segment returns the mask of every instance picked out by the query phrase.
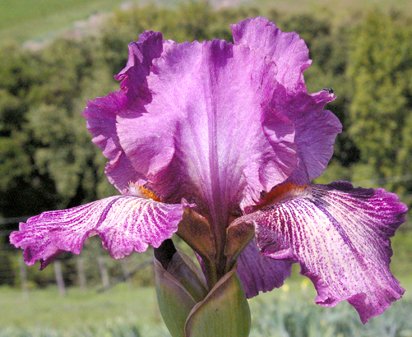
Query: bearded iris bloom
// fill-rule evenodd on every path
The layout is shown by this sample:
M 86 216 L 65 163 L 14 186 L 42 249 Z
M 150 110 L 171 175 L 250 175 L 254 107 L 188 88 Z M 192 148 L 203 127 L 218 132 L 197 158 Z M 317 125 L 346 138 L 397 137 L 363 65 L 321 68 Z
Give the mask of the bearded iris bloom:
M 263 17 L 245 20 L 232 26 L 233 43 L 220 40 L 178 43 L 164 39 L 160 33 L 147 31 L 137 41 L 130 44 L 127 65 L 115 78 L 120 82 L 120 90 L 89 102 L 84 112 L 94 143 L 101 148 L 107 160 L 106 176 L 119 191 L 118 195 L 66 210 L 46 212 L 29 219 L 10 238 L 12 244 L 23 249 L 25 262 L 30 265 L 40 260 L 42 269 L 60 252 L 80 253 L 85 240 L 92 235 L 98 235 L 113 258 L 122 258 L 134 252 L 145 252 L 150 245 L 160 254 L 176 232 L 195 250 L 201 263 L 207 293 L 235 267 L 247 298 L 279 287 L 289 275 L 292 263 L 300 263 L 302 274 L 311 279 L 318 293 L 315 303 L 332 307 L 344 299 L 354 306 L 363 322 L 381 313 L 394 301 L 400 298 L 404 291 L 389 270 L 391 251 L 389 239 L 404 220 L 407 209 L 395 195 L 382 189 L 355 188 L 348 182 L 335 182 L 328 185 L 311 184 L 325 169 L 332 155 L 336 135 L 342 131 L 340 121 L 324 106 L 336 97 L 327 89 L 313 94 L 307 92 L 303 74 L 311 63 L 305 42 L 295 33 L 284 33 Z

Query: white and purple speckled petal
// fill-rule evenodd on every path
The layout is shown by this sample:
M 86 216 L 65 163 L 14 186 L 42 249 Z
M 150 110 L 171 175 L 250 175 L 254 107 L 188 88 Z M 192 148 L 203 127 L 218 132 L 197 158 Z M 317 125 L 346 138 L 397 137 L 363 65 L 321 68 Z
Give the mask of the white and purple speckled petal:
M 373 189 L 353 188 L 350 183 L 337 182 L 329 185 L 314 185 L 302 187 L 296 187 L 273 204 L 246 216 L 252 218 L 256 224 L 256 234 L 258 245 L 264 255 L 277 259 L 292 259 L 300 263 L 302 272 L 312 280 L 318 292 L 316 303 L 325 306 L 333 306 L 346 299 L 356 308 L 363 323 L 372 317 L 382 313 L 392 302 L 400 298 L 404 291 L 389 270 L 391 251 L 389 238 L 394 234 L 399 225 L 405 221 L 406 206 L 400 202 L 396 195 L 381 189 Z
M 247 298 L 253 297 L 259 294 L 259 292 L 268 292 L 283 285 L 285 279 L 290 276 L 291 270 L 292 262 L 288 261 L 277 261 L 263 255 L 259 251 L 255 241 L 256 240 L 252 240 L 240 255 L 237 261 L 237 272 L 240 279 Z
M 40 261 L 43 269 L 59 252 L 71 252 L 79 255 L 86 239 L 91 236 L 98 235 L 102 239 L 103 245 L 115 259 L 122 258 L 134 252 L 143 252 L 150 246 L 157 247 L 166 239 L 170 238 L 177 230 L 178 224 L 182 218 L 184 205 L 178 204 L 166 204 L 143 198 L 125 195 L 111 197 L 69 209 L 45 212 L 37 216 L 29 218 L 26 223 L 21 223 L 18 231 L 13 232 L 10 237 L 10 242 L 15 246 L 23 249 L 25 262 L 29 265 L 33 265 L 36 261 Z

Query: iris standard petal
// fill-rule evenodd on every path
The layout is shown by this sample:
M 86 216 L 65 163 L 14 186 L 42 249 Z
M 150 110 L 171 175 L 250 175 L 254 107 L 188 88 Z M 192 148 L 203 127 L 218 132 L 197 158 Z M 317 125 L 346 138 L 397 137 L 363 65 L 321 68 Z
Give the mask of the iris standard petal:
M 107 170 L 110 179 L 122 192 L 129 180 L 147 178 L 157 192 L 166 200 L 174 202 L 182 197 L 194 196 L 196 203 L 209 209 L 208 213 L 230 213 L 235 206 L 258 198 L 261 190 L 269 190 L 292 175 L 297 182 L 313 178 L 322 172 L 331 156 L 335 137 L 340 130 L 340 124 L 330 112 L 323 110 L 323 106 L 332 99 L 333 95 L 326 97 L 324 93 L 309 95 L 304 85 L 303 72 L 310 64 L 307 47 L 296 33 L 284 33 L 263 17 L 244 21 L 232 27 L 235 45 L 218 40 L 201 43 L 196 42 L 179 44 L 172 41 L 161 41 L 161 34 L 145 32 L 137 43 L 130 44 L 128 64 L 117 76 L 121 83 L 121 91 L 107 97 L 108 113 L 102 113 L 91 103 L 85 113 L 95 141 L 110 159 Z M 215 221 L 225 222 L 224 218 Z M 308 137 L 316 141 L 308 141 Z
M 291 270 L 292 262 L 288 261 L 280 261 L 274 260 L 261 254 L 259 251 L 255 240 L 252 240 L 240 255 L 237 264 L 237 271 L 247 298 L 253 297 L 259 294 L 259 292 L 268 292 L 283 285 L 285 279 L 290 276 Z
M 140 116 L 125 115 L 118 119 L 117 131 L 123 149 L 137 171 L 149 177 L 155 189 L 163 198 L 171 196 L 176 199 L 191 196 L 196 204 L 214 217 L 212 221 L 224 226 L 232 209 L 238 205 L 246 192 L 245 186 L 251 187 L 247 192 L 258 196 L 259 192 L 285 180 L 295 168 L 296 162 L 294 139 L 294 127 L 287 117 L 273 112 L 268 120 L 267 100 L 265 83 L 267 74 L 260 64 L 262 57 L 244 46 L 235 46 L 219 39 L 209 42 L 199 43 L 169 44 L 167 50 L 153 63 L 153 72 L 147 79 L 153 98 L 145 107 L 146 113 Z
M 32 265 L 37 261 L 41 261 L 42 269 L 58 254 L 62 252 L 71 252 L 75 254 L 79 254 L 86 239 L 91 236 L 100 235 L 104 246 L 110 253 L 112 257 L 117 259 L 125 257 L 134 251 L 143 253 L 150 245 L 157 247 L 166 239 L 170 238 L 177 230 L 178 224 L 182 218 L 184 205 L 178 204 L 166 204 L 143 198 L 132 196 L 114 196 L 70 209 L 45 212 L 37 216 L 29 218 L 26 223 L 21 223 L 19 230 L 12 233 L 9 240 L 14 246 L 24 249 L 24 260 L 28 265 Z
M 313 281 L 318 293 L 316 300 L 319 305 L 332 306 L 343 300 L 347 300 L 358 310 L 362 323 L 381 313 L 394 301 L 400 298 L 404 291 L 391 273 L 389 267 L 391 252 L 389 239 L 401 223 L 405 221 L 406 206 L 399 201 L 396 195 L 380 189 L 353 188 L 350 183 L 338 182 L 328 185 L 296 186 L 290 185 L 289 192 L 277 196 L 275 203 L 246 216 L 255 220 L 258 246 L 264 254 L 276 259 L 292 259 L 300 263 L 303 273 Z
M 325 90 L 312 95 L 307 93 L 303 73 L 310 66 L 309 52 L 305 42 L 294 32 L 288 33 L 282 32 L 276 25 L 264 18 L 259 18 L 248 19 L 232 26 L 233 35 L 235 44 L 244 45 L 260 53 L 263 61 L 262 66 L 268 63 L 273 63 L 273 77 L 279 85 L 274 83 L 270 86 L 275 94 L 269 95 L 272 99 L 270 106 L 272 110 L 287 116 L 295 125 L 295 139 L 298 156 L 298 166 L 290 179 L 297 183 L 307 183 L 321 174 L 325 169 L 333 153 L 333 146 L 337 134 L 341 132 L 341 124 L 335 115 L 323 108 L 336 97 L 332 94 Z
M 162 53 L 164 44 L 162 34 L 158 32 L 146 31 L 140 35 L 138 42 L 131 42 L 128 47 L 129 51 L 127 64 L 115 77 L 115 79 L 120 81 L 121 89 L 127 94 L 129 101 L 128 100 L 129 105 L 135 101 L 140 100 L 147 103 L 151 100 L 151 94 L 146 82 L 146 78 L 150 73 L 153 60 L 159 57 Z
M 128 188 L 129 183 L 144 178 L 141 174 L 137 173 L 126 156 L 119 143 L 116 128 L 116 119 L 117 113 L 125 108 L 126 96 L 121 92 L 116 92 L 104 97 L 95 99 L 89 102 L 84 112 L 87 122 L 87 126 L 93 137 L 93 141 L 98 147 L 102 149 L 104 156 L 109 159 L 105 169 L 105 173 L 108 179 L 120 192 L 124 193 Z
M 140 112 L 141 106 L 150 101 L 151 97 L 150 91 L 147 85 L 146 78 L 150 71 L 152 60 L 160 55 L 163 49 L 162 35 L 160 33 L 146 32 L 140 36 L 139 41 L 129 44 L 129 58 L 126 66 L 115 78 L 121 82 L 121 90 L 110 94 L 105 97 L 99 97 L 89 102 L 83 114 L 87 120 L 87 126 L 93 137 L 93 142 L 102 149 L 104 155 L 109 161 L 106 166 L 106 174 L 110 182 L 122 193 L 127 190 L 129 182 L 138 180 L 144 178 L 141 174 L 137 173 L 126 156 L 120 145 L 116 127 L 116 120 L 119 114 L 126 114 Z
M 309 51 L 305 43 L 297 33 L 291 32 L 286 33 L 281 31 L 276 25 L 265 18 L 260 17 L 243 20 L 237 24 L 232 25 L 232 31 L 234 43 L 238 45 L 243 45 L 257 52 L 262 60 L 273 63 L 276 69 L 274 74 L 276 81 L 286 88 L 290 91 L 298 92 L 302 91 L 306 91 L 303 75 L 304 70 L 310 66 Z
M 300 92 L 293 95 L 290 95 L 285 88 L 280 87 L 277 91 L 277 95 L 274 95 L 270 104 L 272 109 L 286 115 L 293 123 L 295 127 L 295 140 L 298 157 L 298 162 L 297 166 L 289 180 L 299 184 L 306 184 L 317 177 L 322 174 L 333 154 L 335 140 L 338 133 L 342 132 L 342 126 L 338 118 L 331 112 L 324 109 L 325 105 L 334 100 L 335 96 L 331 93 L 325 90 L 312 94 L 305 92 Z
M 332 112 L 323 109 L 325 105 L 334 99 L 334 95 L 324 90 L 318 93 L 310 95 L 305 93 L 299 94 L 300 98 L 295 101 L 300 105 L 294 109 L 288 110 L 291 112 L 288 116 L 294 123 L 296 130 L 296 143 L 298 155 L 298 164 L 297 166 L 290 179 L 296 183 L 305 184 L 321 175 L 326 168 L 333 154 L 336 135 L 342 131 L 342 126 L 338 118 Z

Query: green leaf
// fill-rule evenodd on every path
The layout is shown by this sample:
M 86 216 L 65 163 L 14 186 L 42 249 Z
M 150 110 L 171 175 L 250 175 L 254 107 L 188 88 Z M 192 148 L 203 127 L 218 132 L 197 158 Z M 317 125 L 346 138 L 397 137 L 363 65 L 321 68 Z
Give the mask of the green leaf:
M 174 254 L 170 262 L 167 267 L 167 272 L 173 276 L 189 293 L 197 303 L 205 298 L 207 294 L 206 282 L 200 270 L 187 255 L 180 251 Z
M 183 337 L 183 333 L 186 320 L 189 314 L 196 303 L 194 299 L 175 277 L 164 269 L 161 263 L 156 259 L 154 260 L 155 280 L 157 297 L 160 311 L 163 319 L 172 337 Z
M 236 268 L 234 268 L 219 280 L 203 301 L 198 303 L 192 310 L 186 322 L 185 331 L 185 337 L 245 337 L 249 336 L 251 320 L 249 307 L 241 285 L 236 273 Z

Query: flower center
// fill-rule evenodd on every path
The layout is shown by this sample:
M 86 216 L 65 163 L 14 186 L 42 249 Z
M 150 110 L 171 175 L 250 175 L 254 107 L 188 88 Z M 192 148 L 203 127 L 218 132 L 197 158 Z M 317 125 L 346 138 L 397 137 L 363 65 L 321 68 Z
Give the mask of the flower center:
M 134 183 L 130 182 L 129 185 L 129 193 L 132 195 L 147 199 L 152 199 L 152 200 L 160 202 L 161 200 L 152 190 L 144 186 L 137 184 L 139 183 Z

